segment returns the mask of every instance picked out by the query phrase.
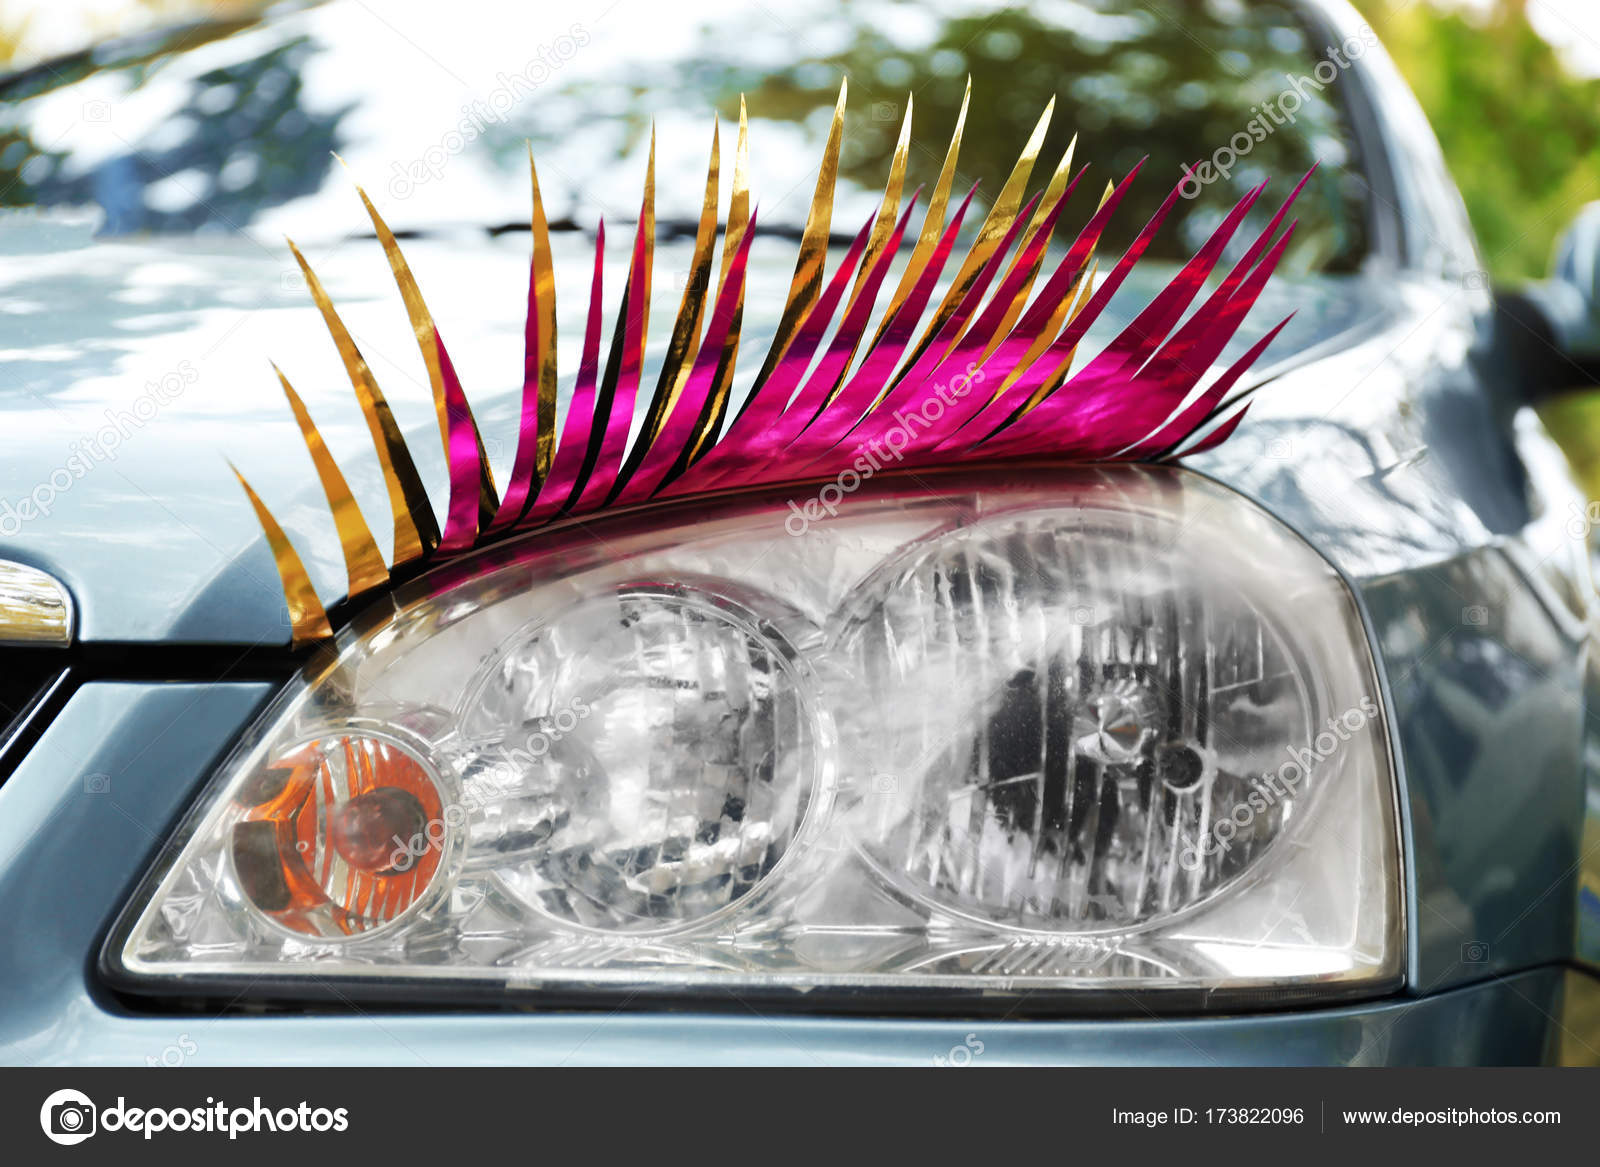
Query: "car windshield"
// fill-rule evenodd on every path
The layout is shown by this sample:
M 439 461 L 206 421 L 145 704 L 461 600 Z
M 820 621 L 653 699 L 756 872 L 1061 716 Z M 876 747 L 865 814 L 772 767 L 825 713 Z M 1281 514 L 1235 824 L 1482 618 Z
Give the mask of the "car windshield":
M 333 152 L 340 152 L 399 228 L 422 232 L 452 223 L 514 228 L 527 220 L 524 140 L 532 142 L 554 226 L 592 228 L 598 214 L 633 219 L 653 124 L 659 140 L 658 219 L 667 233 L 695 221 L 713 112 L 723 118 L 725 164 L 742 93 L 750 108 L 752 189 L 767 229 L 803 223 L 839 82 L 848 78 L 850 97 L 836 234 L 855 228 L 881 187 L 910 94 L 915 114 L 907 187 L 933 184 L 970 75 L 973 94 L 959 159 L 962 187 L 978 181 L 980 202 L 998 191 L 1049 99 L 1057 102 L 1031 186 L 1038 190 L 1076 133 L 1078 163 L 1091 163 L 1087 200 L 1149 156 L 1109 242 L 1125 243 L 1191 166 L 1195 177 L 1150 254 L 1169 261 L 1188 254 L 1237 196 L 1269 176 L 1280 196 L 1316 162 L 1320 164 L 1296 210 L 1301 222 L 1287 270 L 1330 273 L 1356 270 L 1368 250 L 1368 190 L 1345 112 L 1344 64 L 1365 45 L 1331 45 L 1296 3 L 1234 0 L 1055 0 L 1008 8 L 967 0 L 838 0 L 791 6 L 736 0 L 707 4 L 529 4 L 514 12 L 456 0 L 461 16 L 446 39 L 410 16 L 437 6 L 335 2 L 145 34 L 21 71 L 0 84 L 0 203 L 98 207 L 102 234 L 240 232 L 269 237 L 362 229 Z

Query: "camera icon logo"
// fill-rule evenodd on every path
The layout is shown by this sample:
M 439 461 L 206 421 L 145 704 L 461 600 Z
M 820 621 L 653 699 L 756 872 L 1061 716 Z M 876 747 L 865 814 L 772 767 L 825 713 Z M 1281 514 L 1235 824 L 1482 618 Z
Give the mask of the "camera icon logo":
M 1461 964 L 1480 964 L 1487 963 L 1490 955 L 1488 944 L 1481 941 L 1470 941 L 1462 945 L 1461 952 Z
M 97 1110 L 94 1103 L 82 1092 L 71 1089 L 61 1089 L 50 1094 L 41 1106 L 40 1120 L 45 1136 L 59 1145 L 74 1145 L 87 1139 L 97 1132 Z

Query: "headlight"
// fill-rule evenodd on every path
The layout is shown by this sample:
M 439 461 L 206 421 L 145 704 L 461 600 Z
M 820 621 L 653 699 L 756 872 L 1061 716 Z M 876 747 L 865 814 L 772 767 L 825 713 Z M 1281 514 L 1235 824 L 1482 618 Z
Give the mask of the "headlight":
M 1181 469 L 1010 470 L 870 481 L 840 507 L 834 493 L 750 495 L 571 524 L 434 571 L 347 630 L 337 651 L 291 684 L 222 769 L 184 827 L 176 861 L 152 874 L 114 933 L 107 956 L 117 975 L 148 990 L 232 992 L 267 980 L 282 997 L 331 981 L 346 995 L 381 986 L 422 1002 L 483 986 L 572 996 L 626 990 L 684 994 L 723 985 L 745 994 L 874 989 L 877 1004 L 963 989 L 1069 1008 L 1137 990 L 1155 1005 L 1382 991 L 1400 974 L 1400 881 L 1394 787 L 1375 669 L 1354 601 L 1331 567 L 1282 526 L 1244 499 Z
M 1320 728 L 1315 674 L 1300 663 L 1275 617 L 1215 576 L 1179 574 L 1177 521 L 1065 508 L 1004 515 L 940 534 L 912 548 L 868 583 L 841 631 L 837 648 L 874 691 L 904 695 L 905 718 L 874 727 L 861 744 L 884 758 L 883 797 L 862 822 L 865 852 L 909 891 L 953 912 L 1017 928 L 1083 933 L 1116 931 L 1172 918 L 1210 899 L 1257 864 L 1323 785 L 1323 774 L 1307 774 L 1256 809 L 1248 801 L 1290 742 L 1312 741 Z M 1197 846 L 1241 805 L 1251 812 L 1210 847 Z

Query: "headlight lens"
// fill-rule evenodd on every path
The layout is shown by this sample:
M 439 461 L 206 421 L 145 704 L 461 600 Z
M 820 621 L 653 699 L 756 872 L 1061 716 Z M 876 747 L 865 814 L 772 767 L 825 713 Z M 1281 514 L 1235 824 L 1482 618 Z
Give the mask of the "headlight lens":
M 237 812 L 230 823 L 227 857 L 245 902 L 261 916 L 298 935 L 323 938 L 353 937 L 381 930 L 402 920 L 431 891 L 441 865 L 443 843 L 418 855 L 396 850 L 390 839 L 425 835 L 429 823 L 440 820 L 444 809 L 439 783 L 420 756 L 397 741 L 372 734 L 337 731 L 279 752 L 252 780 L 242 785 L 234 799 Z
M 783 863 L 809 806 L 818 758 L 808 695 L 780 634 L 723 596 L 682 586 L 628 583 L 531 626 L 485 667 L 462 708 L 465 783 L 481 808 L 471 833 L 476 866 L 491 872 L 518 901 L 563 923 L 608 931 L 671 931 L 703 921 L 749 897 Z M 416 836 L 416 849 L 429 854 L 432 840 Z
M 181 855 L 142 889 L 112 941 L 112 965 L 145 987 L 186 988 L 297 976 L 361 985 L 412 977 L 578 993 L 619 987 L 678 992 L 713 984 L 772 994 L 821 989 L 1063 991 L 1062 1001 L 1093 1003 L 1096 990 L 1150 990 L 1153 1000 L 1237 1001 L 1253 991 L 1375 991 L 1398 978 L 1401 928 L 1394 791 L 1373 663 L 1353 600 L 1326 562 L 1254 505 L 1186 471 L 1124 468 L 922 477 L 914 490 L 882 478 L 835 507 L 767 494 L 623 515 L 509 545 L 426 576 L 345 633 L 337 653 L 292 684 L 224 767 L 186 825 Z
M 1226 848 L 1194 846 L 1248 799 L 1264 772 L 1277 768 L 1286 742 L 1311 742 L 1317 731 L 1313 687 L 1270 617 L 1238 591 L 1211 587 L 1172 556 L 1174 522 L 1129 516 L 1045 509 L 953 530 L 913 548 L 867 585 L 836 646 L 874 691 L 898 694 L 909 717 L 873 729 L 871 748 L 885 760 L 877 813 L 863 820 L 868 853 L 912 890 L 950 910 L 1018 928 L 1100 933 L 1140 926 L 1201 904 L 1260 861 L 1323 783 L 1320 773 L 1305 777 L 1229 831 Z

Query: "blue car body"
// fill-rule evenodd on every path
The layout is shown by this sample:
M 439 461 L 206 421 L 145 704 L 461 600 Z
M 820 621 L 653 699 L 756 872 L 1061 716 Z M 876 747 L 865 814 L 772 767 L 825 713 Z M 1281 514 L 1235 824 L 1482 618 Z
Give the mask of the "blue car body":
M 76 645 L 56 655 L 0 648 L 52 689 L 14 726 L 0 798 L 0 1062 L 19 1064 L 503 1064 L 661 1063 L 928 1064 L 979 1031 L 986 1064 L 1492 1064 L 1600 1060 L 1600 742 L 1591 713 L 1595 619 L 1583 500 L 1561 455 L 1527 404 L 1529 386 L 1495 311 L 1459 201 L 1420 111 L 1381 50 L 1353 63 L 1345 80 L 1374 195 L 1373 254 L 1358 273 L 1290 281 L 1286 292 L 1315 322 L 1263 372 L 1268 388 L 1235 438 L 1188 465 L 1268 509 L 1332 562 L 1358 597 L 1382 673 L 1401 791 L 1406 967 L 1399 993 L 1350 1005 L 1230 1014 L 1094 1016 L 833 1016 L 803 1008 L 764 1015 L 727 1001 L 687 1000 L 673 1011 L 605 1006 L 575 1011 L 269 1010 L 147 1001 L 108 989 L 98 968 L 110 927 L 219 762 L 292 668 L 281 594 L 264 544 L 216 451 L 246 448 L 285 419 L 262 376 L 249 386 L 208 353 L 192 357 L 204 400 L 186 390 L 184 356 L 231 311 L 286 336 L 315 334 L 279 253 L 229 236 L 91 238 L 90 228 L 63 218 L 11 216 L 0 237 L 9 264 L 35 273 L 7 285 L 4 296 L 43 305 L 0 326 L 14 391 L 0 393 L 0 489 L 13 501 L 47 478 L 76 439 L 121 427 L 115 457 L 51 499 L 50 513 L 0 529 L 0 557 L 50 571 L 71 590 L 78 610 Z M 526 262 L 523 241 L 484 234 L 408 243 L 419 270 L 508 271 Z M 119 417 L 131 394 L 172 375 L 173 417 L 160 425 Z M 1358 18 L 1344 3 L 1302 6 L 1333 40 L 1356 34 Z M 355 415 L 325 428 L 335 448 L 364 441 Z M 509 390 L 482 409 L 486 426 L 512 416 Z M 304 470 L 282 469 L 310 511 Z M 134 304 L 161 320 L 140 326 Z

